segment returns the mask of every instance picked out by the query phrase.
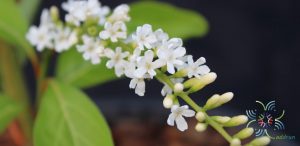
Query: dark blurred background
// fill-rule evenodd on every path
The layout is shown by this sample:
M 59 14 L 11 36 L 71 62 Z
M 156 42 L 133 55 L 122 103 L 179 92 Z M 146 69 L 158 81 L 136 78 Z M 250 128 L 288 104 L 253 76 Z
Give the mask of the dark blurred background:
M 235 93 L 235 97 L 233 101 L 221 108 L 217 113 L 226 115 L 245 114 L 245 110 L 255 107 L 255 101 L 259 100 L 266 103 L 272 100 L 276 100 L 276 107 L 282 109 L 286 110 L 284 121 L 286 128 L 286 135 L 296 136 L 296 140 L 292 141 L 288 144 L 283 141 L 277 141 L 280 146 L 291 146 L 297 141 L 299 141 L 300 131 L 299 105 L 300 73 L 300 50 L 300 0 L 294 0 L 215 0 L 211 1 L 205 0 L 162 0 L 176 6 L 191 9 L 204 15 L 208 20 L 210 27 L 209 33 L 205 37 L 186 40 L 185 45 L 189 54 L 193 54 L 197 58 L 203 56 L 207 59 L 207 63 L 212 70 L 218 74 L 218 78 L 215 83 L 206 88 L 201 92 L 193 96 L 200 104 L 213 94 L 231 91 Z M 163 97 L 159 94 L 163 85 L 155 81 L 147 82 L 146 97 L 139 97 L 132 91 L 129 92 L 129 80 L 123 79 L 85 90 L 95 100 L 108 119 L 113 129 L 114 135 L 118 146 L 136 146 L 157 145 L 156 141 L 162 145 L 177 146 L 194 145 L 209 146 L 228 145 L 216 134 L 211 130 L 203 134 L 198 134 L 195 139 L 188 139 L 186 135 L 195 135 L 193 127 L 181 137 L 175 128 L 171 128 L 167 126 L 166 122 L 168 110 L 163 109 L 162 104 Z M 47 8 L 53 5 L 61 6 L 62 0 L 43 0 L 42 5 L 36 16 L 35 24 L 38 24 L 40 15 L 42 8 Z M 119 4 L 134 2 L 127 0 L 114 1 L 110 0 L 101 0 L 103 5 L 107 5 L 113 8 Z M 216 143 L 206 141 L 214 141 L 218 137 Z M 201 140 L 206 142 L 191 142 Z M 170 143 L 171 139 L 176 142 Z

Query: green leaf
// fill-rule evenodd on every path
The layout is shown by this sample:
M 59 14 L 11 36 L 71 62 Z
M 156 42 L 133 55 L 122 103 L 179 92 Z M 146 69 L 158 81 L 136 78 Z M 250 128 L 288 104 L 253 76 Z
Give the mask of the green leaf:
M 0 95 L 0 133 L 1 133 L 5 130 L 8 125 L 13 119 L 17 117 L 17 115 L 21 112 L 22 106 L 13 100 L 1 94 Z
M 25 38 L 25 35 L 27 31 L 28 27 L 28 22 L 25 18 L 21 13 L 20 9 L 17 5 L 14 0 L 2 0 L 0 6 L 0 39 L 5 41 L 9 44 L 13 45 L 19 48 L 21 52 L 26 53 L 31 59 L 32 60 L 36 61 L 37 59 L 34 49 L 30 45 Z
M 49 83 L 48 89 L 43 97 L 38 114 L 37 119 L 34 126 L 34 145 L 37 146 L 113 146 L 113 143 L 110 130 L 104 118 L 95 105 L 86 95 L 76 88 L 51 80 Z
M 208 23 L 204 17 L 200 14 L 196 12 L 189 10 L 181 8 L 176 7 L 172 5 L 166 3 L 155 1 L 144 1 L 140 2 L 136 2 L 131 4 L 130 15 L 132 20 L 128 24 L 128 28 L 130 32 L 136 31 L 136 27 L 147 23 L 152 25 L 156 29 L 161 28 L 168 33 L 172 37 L 178 37 L 186 39 L 193 37 L 200 37 L 205 35 L 208 31 Z
M 41 0 L 21 0 L 20 6 L 21 10 L 22 11 L 24 16 L 29 20 L 30 20 L 30 22 L 32 21 L 35 15 L 35 13 L 39 5 L 40 1 Z
M 113 80 L 118 78 L 114 75 L 114 71 L 106 68 L 105 64 L 106 60 L 102 60 L 100 64 L 96 65 L 94 65 L 89 61 L 85 61 L 82 56 L 82 54 L 78 52 L 75 48 L 73 48 L 63 53 L 59 56 L 58 63 L 56 71 L 56 76 L 59 80 L 73 85 L 77 87 L 81 87 L 84 88 L 89 87 L 109 81 Z

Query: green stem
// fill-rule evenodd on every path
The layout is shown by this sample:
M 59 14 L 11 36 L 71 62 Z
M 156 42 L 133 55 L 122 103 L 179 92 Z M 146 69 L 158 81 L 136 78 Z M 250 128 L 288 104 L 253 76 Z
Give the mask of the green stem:
M 40 65 L 41 70 L 40 71 L 37 78 L 37 83 L 36 104 L 37 109 L 38 107 L 46 85 L 45 79 L 47 75 L 49 62 L 53 52 L 50 50 L 45 50 L 47 51 L 43 52 L 41 59 L 42 58 Z
M 25 109 L 22 111 L 18 117 L 18 121 L 19 121 L 23 132 L 26 139 L 26 146 L 28 146 L 32 145 L 32 119 L 30 106 L 29 99 L 29 95 L 26 88 L 24 78 L 23 79 L 21 68 L 22 68 L 17 59 L 16 53 L 13 51 L 17 51 L 16 50 L 8 46 L 2 42 L 0 42 L 0 61 L 1 73 L 3 89 L 4 93 L 10 97 L 14 98 L 17 101 L 24 105 Z
M 205 113 L 206 117 L 206 122 L 211 126 L 218 132 L 229 142 L 231 142 L 233 138 L 230 135 L 223 127 L 223 126 L 219 124 L 212 119 L 210 117 L 204 110 L 189 97 L 188 93 L 184 92 L 183 92 L 176 94 L 180 97 L 189 105 L 197 112 L 201 111 Z M 157 73 L 156 78 L 161 82 L 166 84 L 170 87 L 172 88 L 174 87 L 174 83 L 170 80 L 170 78 L 159 70 L 156 70 Z

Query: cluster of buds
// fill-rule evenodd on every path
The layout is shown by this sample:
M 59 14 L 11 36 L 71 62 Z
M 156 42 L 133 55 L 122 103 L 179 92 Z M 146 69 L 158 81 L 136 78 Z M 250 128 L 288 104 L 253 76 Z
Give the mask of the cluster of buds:
M 107 6 L 102 6 L 98 0 L 76 1 L 69 0 L 68 2 L 62 4 L 63 9 L 67 12 L 64 21 L 59 19 L 59 13 L 57 8 L 53 7 L 49 10 L 43 10 L 39 27 L 32 26 L 27 34 L 27 38 L 32 45 L 36 46 L 38 51 L 42 51 L 46 49 L 51 49 L 59 53 L 72 49 L 77 49 L 78 53 L 82 53 L 83 58 L 93 64 L 97 64 L 101 63 L 102 58 L 105 58 L 107 68 L 114 69 L 116 76 L 120 77 L 124 76 L 131 79 L 129 84 L 129 88 L 134 89 L 136 94 L 143 97 L 145 93 L 145 80 L 149 80 L 155 78 L 164 84 L 161 92 L 164 97 L 163 106 L 171 109 L 171 113 L 168 118 L 167 123 L 172 126 L 176 124 L 177 128 L 181 131 L 188 129 L 188 124 L 183 117 L 196 117 L 198 123 L 195 129 L 200 132 L 205 130 L 212 122 L 220 128 L 238 126 L 248 121 L 246 116 L 227 117 L 215 116 L 210 117 L 205 111 L 216 108 L 230 101 L 233 97 L 233 93 L 229 92 L 221 95 L 213 95 L 202 108 L 195 105 L 188 95 L 198 91 L 214 81 L 217 77 L 216 73 L 210 72 L 209 66 L 205 65 L 206 60 L 203 56 L 194 61 L 192 55 L 187 55 L 182 39 L 178 38 L 170 38 L 168 34 L 161 29 L 153 30 L 151 24 L 146 24 L 137 27 L 136 31 L 131 34 L 128 33 L 126 23 L 130 23 L 130 17 L 128 13 L 130 9 L 128 5 L 124 4 L 118 6 L 111 11 Z M 245 129 L 229 139 L 228 139 L 232 146 L 237 146 L 241 144 L 240 140 L 249 137 L 253 132 L 253 130 Z M 269 142 L 265 138 L 257 139 L 250 143 L 254 146 L 258 144 L 265 145 Z M 178 97 L 182 97 L 188 105 L 180 106 Z M 189 109 L 189 104 L 194 110 Z

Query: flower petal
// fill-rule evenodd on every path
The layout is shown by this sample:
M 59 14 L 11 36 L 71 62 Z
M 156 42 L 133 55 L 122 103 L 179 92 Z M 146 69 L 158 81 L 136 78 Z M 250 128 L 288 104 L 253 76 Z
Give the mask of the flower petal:
M 182 116 L 177 116 L 175 120 L 177 127 L 180 131 L 184 131 L 188 129 L 188 126 L 186 121 L 185 120 Z
M 167 124 L 171 126 L 174 126 L 175 119 L 175 115 L 172 113 L 171 113 L 168 118 L 167 120 Z
M 138 68 L 135 72 L 136 73 L 134 73 L 136 77 L 141 78 L 142 78 L 147 71 L 144 67 L 140 67 L 142 68 Z
M 195 111 L 188 109 L 186 110 L 184 110 L 182 114 L 183 116 L 187 117 L 191 117 L 195 116 Z

